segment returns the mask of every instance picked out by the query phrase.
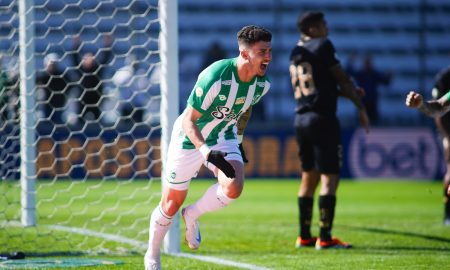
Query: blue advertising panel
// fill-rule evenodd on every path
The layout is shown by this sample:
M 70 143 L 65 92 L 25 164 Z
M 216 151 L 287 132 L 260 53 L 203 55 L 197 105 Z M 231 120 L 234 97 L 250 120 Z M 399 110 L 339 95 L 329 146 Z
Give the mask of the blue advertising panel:
M 38 178 L 63 179 L 86 179 L 103 177 L 124 179 L 160 177 L 161 170 L 159 133 L 152 132 L 147 128 L 139 128 L 125 136 L 111 130 L 92 134 L 85 132 L 69 135 L 69 132 L 55 132 L 53 136 L 44 136 L 37 140 L 37 158 L 36 162 Z M 344 129 L 342 133 L 343 159 L 341 177 L 359 179 L 440 179 L 446 169 L 439 137 L 432 128 L 373 128 L 368 135 L 361 129 L 354 130 Z M 245 164 L 246 177 L 283 178 L 299 178 L 301 174 L 298 150 L 293 130 L 286 129 L 263 132 L 246 132 L 244 140 L 244 147 L 249 163 Z M 212 173 L 202 168 L 198 177 L 211 177 Z M 15 165 L 14 172 L 19 172 L 20 158 Z M 19 146 L 3 150 L 19 152 Z M 14 174 L 11 178 L 18 178 L 19 174 Z
M 347 150 L 350 177 L 355 178 L 391 178 L 422 179 L 432 179 L 442 175 L 442 151 L 437 141 L 437 136 L 430 128 L 394 128 L 390 129 L 382 128 L 377 129 L 372 129 L 369 134 L 364 134 L 364 130 L 356 130 L 350 139 L 349 146 Z

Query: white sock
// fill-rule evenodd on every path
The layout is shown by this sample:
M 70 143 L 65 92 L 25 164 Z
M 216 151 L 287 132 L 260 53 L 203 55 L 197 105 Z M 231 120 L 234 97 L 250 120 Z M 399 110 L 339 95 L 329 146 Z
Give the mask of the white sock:
M 169 229 L 172 222 L 172 217 L 165 214 L 160 205 L 158 205 L 152 213 L 150 221 L 149 236 L 149 246 L 145 256 L 150 258 L 156 261 L 159 260 L 161 243 L 163 240 L 166 234 Z
M 198 219 L 202 214 L 219 210 L 231 203 L 234 199 L 227 197 L 224 193 L 220 184 L 216 183 L 210 187 L 198 201 L 193 204 L 188 206 L 186 210 L 188 215 L 194 219 Z

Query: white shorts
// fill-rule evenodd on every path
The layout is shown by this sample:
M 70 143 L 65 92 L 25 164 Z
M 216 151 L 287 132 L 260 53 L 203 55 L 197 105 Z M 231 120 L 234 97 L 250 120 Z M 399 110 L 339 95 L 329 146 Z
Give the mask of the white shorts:
M 188 190 L 190 182 L 192 178 L 196 177 L 202 165 L 204 165 L 214 173 L 217 174 L 217 168 L 212 164 L 204 160 L 203 156 L 198 149 L 181 149 L 180 145 L 176 143 L 170 143 L 167 157 L 165 175 L 164 179 L 166 187 L 177 190 Z M 210 146 L 211 150 L 218 150 L 227 153 L 226 160 L 236 160 L 243 163 L 242 157 L 239 149 L 237 140 L 227 140 L 213 146 Z

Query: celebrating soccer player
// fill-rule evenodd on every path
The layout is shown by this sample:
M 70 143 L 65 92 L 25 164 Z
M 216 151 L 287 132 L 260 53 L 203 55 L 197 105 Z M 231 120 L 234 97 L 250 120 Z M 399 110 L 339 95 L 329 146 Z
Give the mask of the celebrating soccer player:
M 244 179 L 244 167 L 239 145 L 242 139 L 243 131 L 249 118 L 252 106 L 260 100 L 270 88 L 270 84 L 265 74 L 272 57 L 271 32 L 261 27 L 251 25 L 243 28 L 236 34 L 239 48 L 239 56 L 235 58 L 220 60 L 212 64 L 201 72 L 187 102 L 187 107 L 175 122 L 168 152 L 166 173 L 162 176 L 165 186 L 160 203 L 151 214 L 149 233 L 149 246 L 144 258 L 145 269 L 160 269 L 160 245 L 172 222 L 172 218 L 177 212 L 186 198 L 190 181 L 196 175 L 203 164 L 213 172 L 218 179 L 218 183 L 211 186 L 197 202 L 182 209 L 182 216 L 186 224 L 186 242 L 191 249 L 198 249 L 201 241 L 198 218 L 205 213 L 220 210 L 239 197 L 243 189 Z
M 437 127 L 442 136 L 442 140 L 445 158 L 447 166 L 443 181 L 444 195 L 444 224 L 450 227 L 450 111 L 450 65 L 437 74 L 435 81 L 435 86 L 432 91 L 432 95 L 434 99 L 424 102 L 422 94 L 412 91 L 407 95 L 405 104 L 409 107 L 415 108 L 427 115 L 434 118 Z
M 290 61 L 290 74 L 295 98 L 297 102 L 295 122 L 295 129 L 302 169 L 302 179 L 298 195 L 299 221 L 299 235 L 296 241 L 296 247 L 313 246 L 317 249 L 334 248 L 348 248 L 352 246 L 333 237 L 331 233 L 335 213 L 336 201 L 336 194 L 339 178 L 341 159 L 340 125 L 336 113 L 338 96 L 343 96 L 351 100 L 358 110 L 358 114 L 361 125 L 368 131 L 369 120 L 365 109 L 360 99 L 363 90 L 355 86 L 350 78 L 344 71 L 336 57 L 334 46 L 328 38 L 328 29 L 323 13 L 309 11 L 299 17 L 297 25 L 301 33 L 300 40 L 291 52 Z M 314 194 L 319 182 L 321 182 L 319 202 L 320 218 L 320 236 L 316 237 L 311 235 L 311 226 Z

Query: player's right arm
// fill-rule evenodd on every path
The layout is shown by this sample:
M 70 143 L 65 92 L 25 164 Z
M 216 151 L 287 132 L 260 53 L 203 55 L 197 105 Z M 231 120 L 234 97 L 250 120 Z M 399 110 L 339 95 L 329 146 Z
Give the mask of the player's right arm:
M 205 144 L 205 140 L 202 135 L 199 129 L 195 123 L 200 118 L 202 114 L 191 106 L 189 105 L 188 105 L 184 113 L 184 117 L 182 123 L 182 128 L 184 132 L 189 139 L 195 146 L 198 149 L 203 145 Z
M 449 111 L 450 111 L 450 91 L 439 99 L 435 99 L 427 101 L 424 101 L 422 95 L 414 91 L 410 91 L 407 96 L 405 102 L 406 106 L 417 109 L 421 112 L 428 116 L 433 117 L 437 117 L 441 116 Z
M 207 145 L 203 136 L 201 132 L 195 122 L 203 115 L 201 113 L 192 107 L 193 106 L 188 105 L 184 113 L 184 117 L 182 121 L 182 129 L 186 135 L 195 146 L 201 153 L 205 159 L 207 161 L 213 164 L 225 174 L 229 178 L 235 178 L 235 171 L 231 164 L 223 158 L 227 155 L 221 151 L 211 150 Z

